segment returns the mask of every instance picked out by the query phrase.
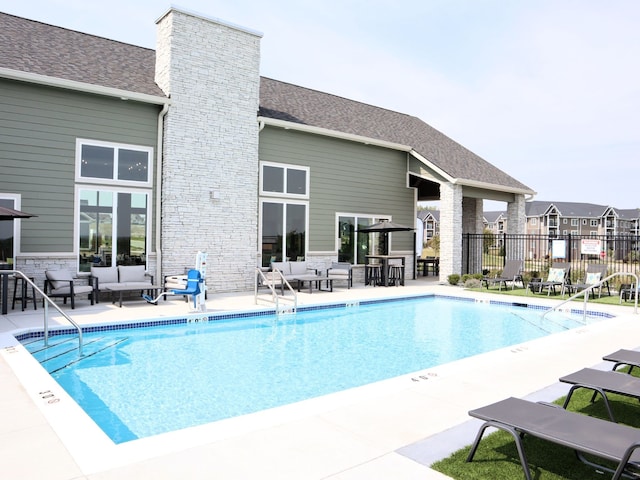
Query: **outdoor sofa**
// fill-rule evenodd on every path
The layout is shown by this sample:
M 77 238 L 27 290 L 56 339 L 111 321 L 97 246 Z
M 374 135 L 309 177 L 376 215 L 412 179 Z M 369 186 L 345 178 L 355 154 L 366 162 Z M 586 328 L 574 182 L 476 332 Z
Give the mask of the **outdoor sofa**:
M 137 290 L 143 290 L 147 289 L 153 285 L 153 276 L 147 273 L 144 265 L 121 265 L 117 266 L 107 267 L 91 266 L 91 275 L 89 278 L 90 283 L 95 293 L 96 303 L 99 303 L 99 293 L 107 290 L 112 287 L 125 287 L 132 291 Z

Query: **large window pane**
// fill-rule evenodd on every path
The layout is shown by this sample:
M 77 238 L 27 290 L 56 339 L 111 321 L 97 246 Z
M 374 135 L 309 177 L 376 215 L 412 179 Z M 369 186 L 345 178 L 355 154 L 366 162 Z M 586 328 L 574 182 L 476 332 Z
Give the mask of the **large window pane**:
M 279 167 L 267 166 L 263 166 L 263 176 L 262 181 L 263 191 L 267 192 L 271 192 L 284 193 L 284 169 Z
M 147 152 L 143 151 L 130 150 L 124 149 L 119 149 L 118 154 L 118 180 L 125 180 L 147 182 L 148 180 L 149 157 Z
M 0 220 L 0 262 L 5 263 L 13 260 L 14 256 L 14 220 Z M 0 206 L 15 209 L 15 204 L 14 199 L 0 198 Z
M 89 177 L 109 179 L 114 179 L 114 149 L 109 147 L 89 145 L 82 145 L 81 156 L 81 170 L 80 175 L 83 177 Z
M 305 243 L 306 209 L 306 205 L 288 204 L 286 210 L 286 223 L 287 227 L 286 232 L 286 256 L 293 261 L 305 257 Z
M 116 239 L 117 237 L 116 262 L 117 265 L 134 265 L 145 264 L 146 260 L 146 252 L 147 212 L 147 195 L 140 193 L 118 193 L 117 224 Z
M 272 261 L 282 261 L 283 246 L 282 239 L 284 206 L 280 203 L 276 203 L 264 202 L 262 209 L 262 266 L 268 267 Z
M 354 264 L 356 240 L 355 225 L 355 217 L 339 217 L 338 225 L 340 244 L 338 254 L 338 261 Z
M 114 194 L 108 191 L 84 190 L 80 193 L 80 223 L 79 227 L 80 263 L 80 271 L 90 271 L 91 265 L 112 266 L 113 211 Z

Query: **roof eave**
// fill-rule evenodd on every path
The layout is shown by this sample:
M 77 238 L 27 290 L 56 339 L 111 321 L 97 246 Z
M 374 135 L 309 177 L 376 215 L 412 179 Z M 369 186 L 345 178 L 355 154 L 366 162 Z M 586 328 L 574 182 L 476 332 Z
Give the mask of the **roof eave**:
M 119 98 L 123 100 L 128 100 L 160 105 L 169 104 L 170 100 L 168 97 L 158 96 L 98 85 L 81 82 L 65 79 L 0 67 L 0 78 L 19 81 L 88 93 Z
M 412 148 L 408 146 L 373 138 L 337 131 L 320 127 L 266 117 L 262 116 L 258 116 L 258 120 L 261 124 L 282 128 L 331 137 L 386 148 L 407 152 L 411 152 Z

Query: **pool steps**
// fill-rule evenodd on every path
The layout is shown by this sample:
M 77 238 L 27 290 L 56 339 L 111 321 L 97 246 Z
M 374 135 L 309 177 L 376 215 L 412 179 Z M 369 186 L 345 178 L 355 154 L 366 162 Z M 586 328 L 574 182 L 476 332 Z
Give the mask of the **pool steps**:
M 83 355 L 79 355 L 77 347 L 74 338 L 64 338 L 57 342 L 50 338 L 48 346 L 45 346 L 43 339 L 38 339 L 22 342 L 24 346 L 43 367 L 51 374 L 63 369 L 70 365 L 77 363 L 105 350 L 115 347 L 122 342 L 127 340 L 127 338 L 109 338 L 99 337 L 85 343 L 84 346 Z

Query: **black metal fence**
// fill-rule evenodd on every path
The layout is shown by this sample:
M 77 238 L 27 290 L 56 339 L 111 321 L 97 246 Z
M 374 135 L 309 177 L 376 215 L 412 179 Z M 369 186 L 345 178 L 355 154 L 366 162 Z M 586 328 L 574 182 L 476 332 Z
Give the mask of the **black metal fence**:
M 560 236 L 503 234 L 495 234 L 464 234 L 462 241 L 462 273 L 470 274 L 495 272 L 502 269 L 507 259 L 520 259 L 524 261 L 523 273 L 525 278 L 545 277 L 553 262 L 565 262 L 571 265 L 571 282 L 584 281 L 584 273 L 589 263 L 606 264 L 608 275 L 617 272 L 640 274 L 640 236 L 631 235 L 617 236 L 608 235 L 598 236 L 564 235 Z M 614 286 L 623 283 L 631 283 L 632 277 L 619 276 L 614 279 Z

